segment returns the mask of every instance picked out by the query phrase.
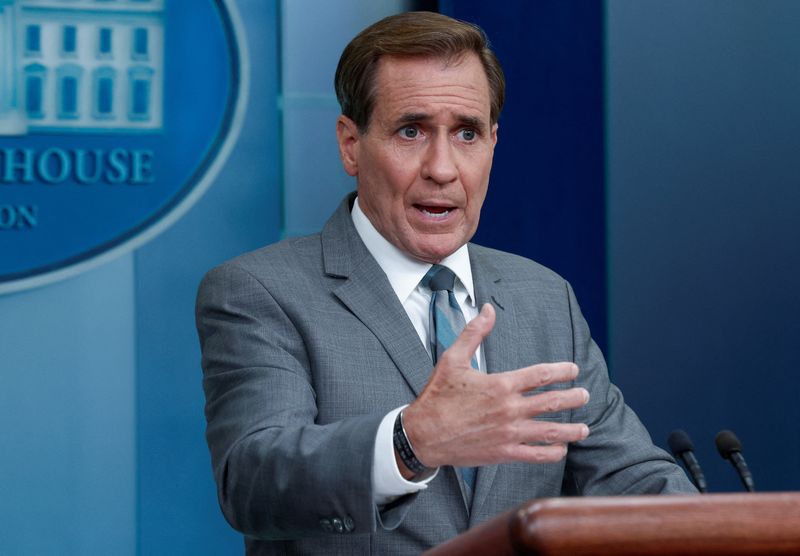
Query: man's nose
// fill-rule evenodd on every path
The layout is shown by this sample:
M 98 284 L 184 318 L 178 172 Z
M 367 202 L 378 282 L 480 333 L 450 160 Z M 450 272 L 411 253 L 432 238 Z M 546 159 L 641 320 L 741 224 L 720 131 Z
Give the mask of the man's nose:
M 449 183 L 457 179 L 458 174 L 453 147 L 447 134 L 438 134 L 427 146 L 422 164 L 421 171 L 423 179 L 429 179 L 439 184 L 444 184 Z

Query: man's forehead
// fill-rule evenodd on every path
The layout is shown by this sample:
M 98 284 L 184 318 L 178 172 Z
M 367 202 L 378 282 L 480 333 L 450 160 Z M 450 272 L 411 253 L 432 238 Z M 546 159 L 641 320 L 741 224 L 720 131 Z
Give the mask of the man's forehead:
M 392 119 L 403 121 L 417 121 L 434 117 L 441 108 L 454 108 L 453 116 L 468 123 L 490 118 L 490 94 L 488 80 L 479 59 L 475 54 L 468 52 L 456 57 L 409 57 L 385 56 L 378 60 L 374 92 L 375 107 Z
M 457 75 L 474 76 L 476 68 L 480 68 L 480 73 L 484 75 L 484 79 L 488 87 L 488 80 L 477 56 L 471 52 L 464 52 L 455 55 L 447 56 L 423 56 L 419 55 L 411 56 L 383 55 L 378 59 L 376 71 L 376 87 L 387 83 L 391 84 L 398 76 L 418 78 L 420 82 L 424 82 L 424 74 L 430 75 L 440 73 L 447 73 L 451 75 Z

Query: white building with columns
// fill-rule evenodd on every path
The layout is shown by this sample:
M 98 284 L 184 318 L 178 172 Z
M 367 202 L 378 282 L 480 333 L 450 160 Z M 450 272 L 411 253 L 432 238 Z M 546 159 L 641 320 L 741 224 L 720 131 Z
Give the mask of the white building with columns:
M 39 132 L 70 132 L 74 133 L 156 131 L 163 126 L 164 70 L 164 0 L 0 0 L 0 135 L 16 135 Z

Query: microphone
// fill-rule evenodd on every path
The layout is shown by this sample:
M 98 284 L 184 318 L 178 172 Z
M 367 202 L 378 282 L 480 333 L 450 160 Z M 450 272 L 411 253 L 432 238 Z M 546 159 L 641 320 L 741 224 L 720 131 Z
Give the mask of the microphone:
M 718 451 L 723 458 L 729 460 L 736 470 L 747 492 L 755 492 L 753 478 L 741 452 L 742 448 L 741 442 L 731 430 L 723 430 L 716 435 L 715 442 Z
M 681 460 L 688 471 L 693 482 L 697 489 L 702 493 L 708 493 L 706 480 L 702 470 L 698 461 L 694 454 L 694 446 L 688 434 L 682 430 L 673 430 L 668 437 L 668 444 L 675 457 Z

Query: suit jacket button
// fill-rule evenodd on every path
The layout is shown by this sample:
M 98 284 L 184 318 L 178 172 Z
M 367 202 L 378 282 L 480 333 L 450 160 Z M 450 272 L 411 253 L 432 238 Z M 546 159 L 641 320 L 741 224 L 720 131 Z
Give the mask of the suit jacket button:
M 355 526 L 353 519 L 349 516 L 344 517 L 344 526 L 347 532 L 351 532 L 354 530 Z
M 320 519 L 319 523 L 324 532 L 333 532 L 333 527 L 330 520 L 323 518 L 324 519 Z
M 337 533 L 343 533 L 345 528 L 343 523 L 341 519 L 337 518 L 333 518 L 332 521 L 333 528 L 335 529 Z

